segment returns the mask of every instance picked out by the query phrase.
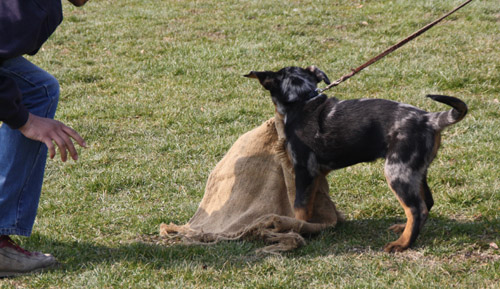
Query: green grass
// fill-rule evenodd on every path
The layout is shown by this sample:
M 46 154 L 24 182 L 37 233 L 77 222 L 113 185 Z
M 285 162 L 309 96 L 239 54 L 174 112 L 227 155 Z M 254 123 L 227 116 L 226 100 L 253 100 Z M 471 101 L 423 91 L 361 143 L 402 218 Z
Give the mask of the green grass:
M 256 81 L 241 76 L 252 70 L 273 70 L 292 65 L 299 66 L 317 65 L 334 80 L 458 5 L 461 1 L 346 1 L 211 1 L 95 0 L 78 9 L 64 4 L 65 21 L 32 61 L 53 74 L 60 80 L 62 92 L 57 118 L 78 130 L 91 147 L 80 151 L 80 161 L 65 163 L 49 160 L 37 221 L 31 238 L 17 238 L 26 248 L 53 253 L 62 264 L 48 273 L 0 280 L 0 287 L 175 288 L 225 287 L 276 288 L 304 287 L 317 288 L 347 287 L 444 288 L 451 287 L 500 288 L 500 251 L 489 244 L 500 244 L 500 9 L 497 0 L 475 1 L 409 44 L 327 93 L 342 99 L 376 97 L 404 102 L 432 111 L 448 109 L 424 97 L 427 92 L 460 96 L 470 107 L 466 119 L 444 131 L 442 147 L 429 172 L 429 181 L 436 203 L 425 227 L 413 249 L 400 254 L 384 254 L 380 248 L 397 237 L 386 230 L 392 223 L 405 221 L 403 211 L 385 183 L 382 162 L 358 165 L 332 173 L 329 177 L 331 196 L 346 216 L 347 222 L 307 239 L 307 246 L 279 256 L 258 255 L 254 251 L 264 244 L 257 242 L 225 242 L 212 246 L 156 245 L 137 242 L 138 236 L 158 234 L 161 222 L 186 223 L 194 213 L 202 197 L 206 180 L 211 170 L 238 137 L 273 116 L 274 108 L 267 94 Z

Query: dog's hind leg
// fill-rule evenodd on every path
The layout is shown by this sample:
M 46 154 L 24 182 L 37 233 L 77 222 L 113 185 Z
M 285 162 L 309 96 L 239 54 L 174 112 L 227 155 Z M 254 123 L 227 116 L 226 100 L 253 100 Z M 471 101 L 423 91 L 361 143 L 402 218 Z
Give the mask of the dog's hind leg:
M 295 166 L 295 179 L 296 191 L 294 205 L 294 210 L 295 218 L 300 220 L 307 221 L 311 219 L 313 215 L 313 209 L 314 201 L 318 187 L 319 179 L 317 176 L 311 176 L 309 169 L 298 166 Z
M 428 213 L 427 206 L 421 194 L 423 185 L 421 181 L 425 175 L 413 170 L 404 164 L 400 163 L 394 163 L 386 162 L 385 173 L 388 183 L 390 187 L 396 195 L 405 212 L 407 219 L 406 225 L 396 225 L 391 228 L 395 231 L 402 230 L 401 236 L 396 241 L 385 244 L 384 251 L 389 252 L 400 252 L 405 250 L 413 244 L 417 237 L 427 217 Z
M 430 189 L 427 182 L 427 173 L 425 173 L 423 178 L 422 179 L 421 184 L 421 188 L 420 192 L 422 197 L 425 202 L 427 209 L 428 213 L 430 211 L 434 204 L 434 202 L 431 190 Z
M 430 189 L 427 182 L 427 174 L 425 173 L 422 179 L 420 189 L 420 194 L 426 205 L 427 211 L 429 213 L 434 203 L 431 190 Z M 395 233 L 402 233 L 407 225 L 404 223 L 402 224 L 396 224 L 389 227 L 388 229 L 394 232 Z M 423 220 L 421 227 L 422 227 L 426 220 Z
M 421 195 L 425 202 L 427 207 L 427 209 L 429 212 L 434 204 L 434 202 L 431 191 L 430 189 L 427 182 L 427 168 L 424 173 L 423 177 L 421 181 Z M 428 163 L 429 166 L 430 164 L 436 156 L 441 142 L 441 136 L 439 132 L 438 132 L 434 134 L 434 135 L 432 151 L 429 156 Z

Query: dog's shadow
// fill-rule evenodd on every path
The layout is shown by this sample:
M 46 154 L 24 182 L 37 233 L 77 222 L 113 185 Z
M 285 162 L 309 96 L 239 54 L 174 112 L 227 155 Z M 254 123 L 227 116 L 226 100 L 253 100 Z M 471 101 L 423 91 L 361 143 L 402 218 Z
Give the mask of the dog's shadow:
M 381 251 L 385 244 L 398 238 L 398 235 L 387 229 L 392 225 L 400 223 L 405 223 L 405 219 L 387 218 L 377 219 L 349 220 L 339 224 L 334 228 L 327 229 L 316 236 L 310 236 L 307 240 L 310 245 L 309 253 L 321 255 L 326 253 L 331 254 L 345 254 L 354 251 Z M 488 248 L 488 244 L 498 239 L 500 224 L 500 219 L 469 221 L 461 221 L 439 216 L 430 216 L 412 248 L 418 250 L 425 248 L 432 251 L 434 247 L 438 247 L 443 244 L 447 246 L 463 248 L 465 247 L 480 248 Z M 314 247 L 318 247 L 317 251 Z
M 56 256 L 61 264 L 55 269 L 71 272 L 104 264 L 125 263 L 147 264 L 152 268 L 161 269 L 176 268 L 180 266 L 185 266 L 186 262 L 202 268 L 210 267 L 221 268 L 229 263 L 236 267 L 244 267 L 254 263 L 258 263 L 265 259 L 265 255 L 256 254 L 256 250 L 265 245 L 259 241 L 227 241 L 212 245 L 186 245 L 179 243 L 168 245 L 141 242 L 132 240 L 115 246 L 102 245 L 92 241 L 59 241 L 44 235 L 34 234 L 37 250 L 51 253 Z M 307 256 L 312 257 L 330 255 L 344 255 L 362 252 L 381 252 L 384 244 L 397 238 L 396 234 L 387 230 L 388 226 L 403 221 L 396 219 L 366 219 L 362 220 L 348 220 L 313 236 L 306 236 L 307 244 L 299 249 L 281 254 L 286 257 L 301 256 Z M 464 222 L 442 217 L 432 217 L 427 222 L 422 233 L 414 245 L 412 250 L 428 249 L 432 251 L 434 247 L 444 244 L 453 248 L 465 248 L 486 249 L 489 243 L 498 240 L 499 219 Z

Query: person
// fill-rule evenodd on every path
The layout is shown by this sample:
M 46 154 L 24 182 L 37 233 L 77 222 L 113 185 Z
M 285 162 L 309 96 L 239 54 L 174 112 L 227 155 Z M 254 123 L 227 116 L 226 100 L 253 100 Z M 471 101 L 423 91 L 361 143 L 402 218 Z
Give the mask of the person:
M 78 154 L 73 143 L 72 138 L 82 147 L 87 147 L 84 139 L 73 129 L 54 119 L 59 96 L 59 83 L 55 78 L 23 57 L 25 54 L 34 55 L 62 21 L 62 0 L 9 0 L 0 2 L 0 156 L 0 277 L 16 275 L 31 272 L 52 266 L 57 262 L 53 255 L 27 251 L 11 240 L 10 235 L 30 236 L 36 215 L 42 186 L 47 154 L 53 159 L 56 154 L 56 145 L 64 163 L 67 159 L 69 154 L 73 160 L 78 160 Z M 76 6 L 83 6 L 88 0 L 68 0 Z

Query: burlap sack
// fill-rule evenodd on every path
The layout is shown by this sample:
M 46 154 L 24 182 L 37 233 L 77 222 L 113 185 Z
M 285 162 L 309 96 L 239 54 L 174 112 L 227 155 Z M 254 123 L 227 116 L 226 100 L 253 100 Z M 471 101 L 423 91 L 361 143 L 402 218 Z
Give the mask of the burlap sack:
M 263 240 L 270 245 L 260 250 L 266 252 L 275 252 L 292 250 L 306 243 L 300 234 L 312 234 L 335 225 L 344 218 L 329 197 L 329 188 L 325 177 L 321 180 L 315 201 L 313 219 L 309 222 L 300 221 L 294 218 L 293 207 L 295 192 L 293 168 L 287 155 L 284 146 L 283 122 L 278 115 L 239 138 L 211 173 L 207 182 L 204 196 L 197 211 L 187 224 L 180 226 L 173 224 L 160 224 L 160 236 L 170 236 L 174 233 L 188 243 L 211 243 L 223 240 L 254 239 Z

